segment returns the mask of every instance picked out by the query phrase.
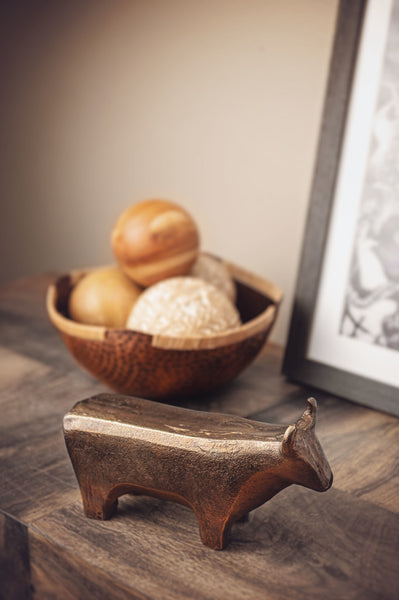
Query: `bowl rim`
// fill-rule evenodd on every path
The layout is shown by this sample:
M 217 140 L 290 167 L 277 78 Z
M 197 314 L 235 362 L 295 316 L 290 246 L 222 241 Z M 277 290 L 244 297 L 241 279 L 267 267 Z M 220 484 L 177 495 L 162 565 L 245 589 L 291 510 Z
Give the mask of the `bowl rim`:
M 153 335 L 129 329 L 82 324 L 65 317 L 56 308 L 58 293 L 57 286 L 62 279 L 69 275 L 73 285 L 88 272 L 102 267 L 92 267 L 84 269 L 73 270 L 66 274 L 59 276 L 54 283 L 50 284 L 47 291 L 46 302 L 47 311 L 51 322 L 62 334 L 83 339 L 102 342 L 106 341 L 109 332 L 122 332 L 133 337 L 138 335 L 147 337 L 151 346 L 162 349 L 175 350 L 188 350 L 211 349 L 232 344 L 238 343 L 261 332 L 270 327 L 276 317 L 277 311 L 283 297 L 281 289 L 273 283 L 229 261 L 210 255 L 221 261 L 228 269 L 233 279 L 261 293 L 269 299 L 272 303 L 259 315 L 236 328 L 232 329 L 227 332 L 204 336 L 179 337 L 157 334 Z

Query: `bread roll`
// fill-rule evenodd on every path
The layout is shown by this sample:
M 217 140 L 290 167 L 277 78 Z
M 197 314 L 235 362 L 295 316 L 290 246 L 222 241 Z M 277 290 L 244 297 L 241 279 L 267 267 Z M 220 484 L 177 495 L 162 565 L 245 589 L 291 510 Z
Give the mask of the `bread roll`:
M 161 334 L 178 337 L 208 336 L 224 332 L 240 326 L 240 317 L 238 311 L 225 294 L 212 285 L 200 279 L 191 277 L 177 277 L 165 280 L 154 285 L 144 291 L 135 305 L 127 321 L 127 328 L 150 334 Z
M 226 265 L 221 261 L 206 254 L 200 254 L 197 260 L 194 264 L 189 274 L 191 276 L 200 278 L 212 284 L 223 292 L 234 304 L 236 297 L 236 288 L 232 277 Z
M 115 328 L 121 328 L 125 326 L 126 320 L 142 290 L 132 281 L 126 275 L 120 268 L 115 266 L 96 269 L 85 275 L 72 290 L 69 301 L 69 312 L 72 319 L 78 322 L 93 325 L 98 325 Z
M 165 200 L 146 200 L 130 207 L 120 216 L 113 230 L 111 239 L 113 251 L 118 262 L 127 275 L 142 286 L 148 286 L 168 277 L 187 274 L 198 256 L 199 242 L 199 234 L 196 224 L 188 212 L 178 205 Z

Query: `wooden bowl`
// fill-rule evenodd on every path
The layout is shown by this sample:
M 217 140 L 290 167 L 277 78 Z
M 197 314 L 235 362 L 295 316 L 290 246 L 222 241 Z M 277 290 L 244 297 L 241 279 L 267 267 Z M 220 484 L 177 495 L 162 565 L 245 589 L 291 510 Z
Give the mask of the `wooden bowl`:
M 69 319 L 68 301 L 71 290 L 87 271 L 74 271 L 60 278 L 47 290 L 47 308 L 50 319 L 59 331 L 65 344 L 80 366 L 106 385 L 119 393 L 135 395 L 152 399 L 163 399 L 194 395 L 208 391 L 234 378 L 253 361 L 264 345 L 275 320 L 283 293 L 273 284 L 233 264 L 224 261 L 236 282 L 237 290 L 237 305 L 243 324 L 230 332 L 204 337 L 181 338 L 162 335 L 151 335 L 127 329 L 117 329 L 81 324 Z

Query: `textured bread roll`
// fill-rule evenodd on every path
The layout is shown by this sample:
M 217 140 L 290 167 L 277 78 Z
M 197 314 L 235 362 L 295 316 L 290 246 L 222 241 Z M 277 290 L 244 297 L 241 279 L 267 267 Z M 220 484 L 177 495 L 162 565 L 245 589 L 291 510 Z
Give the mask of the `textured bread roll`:
M 118 262 L 127 275 L 142 286 L 148 286 L 168 277 L 187 274 L 198 255 L 199 243 L 199 234 L 196 224 L 188 212 L 177 204 L 164 200 L 146 200 L 130 207 L 120 216 L 113 230 L 111 240 L 113 251 Z
M 78 322 L 93 325 L 99 325 L 108 327 L 121 328 L 125 326 L 126 320 L 142 290 L 117 266 L 96 269 L 85 275 L 72 290 L 69 301 L 69 312 L 72 319 Z
M 206 254 L 200 254 L 197 260 L 194 264 L 189 274 L 191 276 L 200 278 L 212 284 L 223 292 L 234 304 L 236 297 L 236 288 L 232 277 L 226 265 L 221 261 Z
M 212 285 L 200 279 L 191 277 L 178 277 L 168 279 L 158 283 L 144 291 L 135 305 L 127 321 L 127 328 L 150 334 L 161 334 L 179 337 L 204 336 L 220 333 L 238 327 L 241 323 L 238 311 L 225 294 Z

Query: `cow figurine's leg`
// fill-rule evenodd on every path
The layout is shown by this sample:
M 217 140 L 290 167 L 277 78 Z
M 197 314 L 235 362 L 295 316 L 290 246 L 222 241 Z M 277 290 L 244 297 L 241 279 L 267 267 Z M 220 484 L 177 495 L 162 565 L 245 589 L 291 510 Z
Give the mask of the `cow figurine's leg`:
M 201 513 L 200 511 L 196 511 L 197 520 L 198 518 L 201 539 L 204 545 L 216 550 L 220 550 L 226 547 L 229 529 L 227 522 L 227 518 L 223 519 L 219 517 L 216 518 L 206 514 Z
M 201 539 L 204 544 L 214 549 L 219 550 L 223 549 L 228 544 L 229 533 L 233 523 L 239 520 L 248 521 L 248 514 L 237 513 L 233 509 L 233 503 L 227 500 L 227 494 L 226 497 L 215 498 L 204 506 L 199 505 L 194 507 L 194 511 L 197 517 L 199 524 Z
M 80 480 L 79 482 L 83 505 L 85 515 L 90 518 L 102 520 L 106 520 L 112 517 L 117 508 L 118 501 L 112 493 L 110 486 L 105 486 L 97 483 L 93 483 L 87 480 L 85 481 Z

